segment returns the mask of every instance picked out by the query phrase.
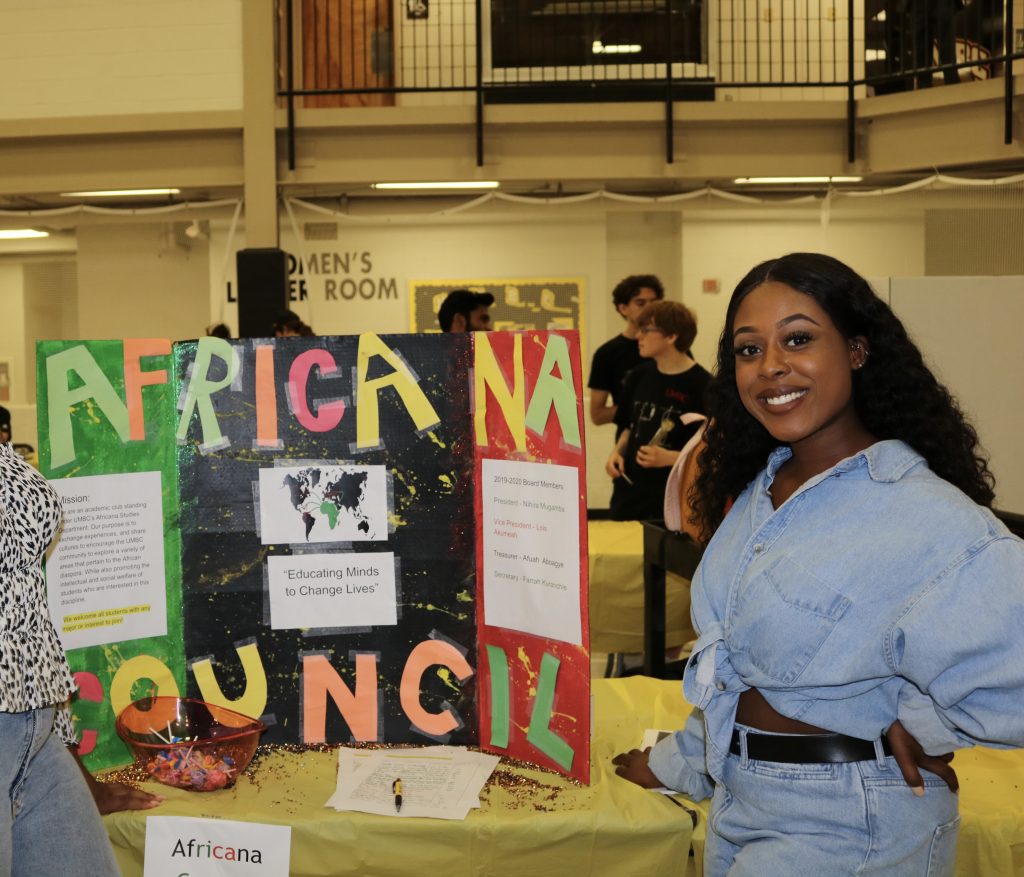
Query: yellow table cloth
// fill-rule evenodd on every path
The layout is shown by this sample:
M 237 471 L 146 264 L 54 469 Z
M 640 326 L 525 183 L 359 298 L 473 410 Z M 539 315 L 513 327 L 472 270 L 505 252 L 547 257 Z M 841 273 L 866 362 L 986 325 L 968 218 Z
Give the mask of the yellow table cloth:
M 642 678 L 595 681 L 591 787 L 583 787 L 545 771 L 500 766 L 498 770 L 528 779 L 530 786 L 517 787 L 492 780 L 482 796 L 482 806 L 463 821 L 387 817 L 358 813 L 341 813 L 323 806 L 335 788 L 337 752 L 275 753 L 259 763 L 252 779 L 243 776 L 233 789 L 207 793 L 189 792 L 147 783 L 146 788 L 164 795 L 167 801 L 152 811 L 112 814 L 104 818 L 124 877 L 142 877 L 146 819 L 151 815 L 204 817 L 292 825 L 291 877 L 424 877 L 563 877 L 586 874 L 613 877 L 683 874 L 691 846 L 692 820 L 688 812 L 662 797 L 617 778 L 609 761 L 617 752 L 639 745 L 644 728 L 680 718 L 678 686 Z
M 617 752 L 637 746 L 646 728 L 674 729 L 681 727 L 689 710 L 677 682 L 634 677 L 593 680 L 594 736 L 592 743 L 592 786 L 582 787 L 544 771 L 500 766 L 531 783 L 519 789 L 492 782 L 484 792 L 482 809 L 473 811 L 465 821 L 391 818 L 358 813 L 339 813 L 323 806 L 334 789 L 337 761 L 336 752 L 276 753 L 260 763 L 252 779 L 243 777 L 233 789 L 210 793 L 192 793 L 148 783 L 147 788 L 165 795 L 166 802 L 152 811 L 114 814 L 103 817 L 124 877 L 141 877 L 146 819 L 150 814 L 219 818 L 292 825 L 291 877 L 512 877 L 622 877 L 683 874 L 692 841 L 698 876 L 701 872 L 708 802 L 686 803 L 701 814 L 695 831 L 688 812 L 660 796 L 615 777 L 610 761 Z M 960 778 L 961 827 L 955 877 L 1020 877 L 1024 872 L 1024 751 L 980 749 L 958 752 L 954 764 Z
M 592 652 L 643 653 L 644 582 L 643 577 L 643 528 L 640 522 L 597 520 L 588 522 L 589 556 L 589 600 L 591 647 Z M 696 638 L 690 622 L 690 602 L 689 581 L 669 572 L 666 582 L 666 647 L 674 647 Z

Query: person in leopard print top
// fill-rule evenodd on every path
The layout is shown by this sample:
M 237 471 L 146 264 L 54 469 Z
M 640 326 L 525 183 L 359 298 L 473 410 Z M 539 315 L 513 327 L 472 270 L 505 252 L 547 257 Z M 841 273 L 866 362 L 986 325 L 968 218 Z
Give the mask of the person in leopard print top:
M 56 534 L 61 518 L 59 499 L 42 476 L 24 461 L 8 443 L 0 446 L 0 618 L 0 712 L 20 712 L 61 704 L 67 700 L 76 687 L 48 611 L 42 565 L 43 554 Z M 75 743 L 74 731 L 67 710 L 61 709 L 55 720 L 55 729 L 65 744 Z
M 76 687 L 48 610 L 42 564 L 45 551 L 56 534 L 62 517 L 59 499 L 45 479 L 15 452 L 9 442 L 0 443 L 0 784 L 9 804 L 0 808 L 0 877 L 38 877 L 65 873 L 72 862 L 76 872 L 101 877 L 116 877 L 118 872 L 90 785 L 101 785 L 86 774 L 72 749 L 76 740 L 67 701 Z

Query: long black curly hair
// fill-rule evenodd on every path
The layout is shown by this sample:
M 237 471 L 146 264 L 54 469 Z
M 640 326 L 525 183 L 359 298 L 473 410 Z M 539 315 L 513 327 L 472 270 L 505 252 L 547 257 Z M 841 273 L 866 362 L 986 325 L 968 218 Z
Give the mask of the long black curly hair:
M 764 466 L 770 451 L 781 444 L 744 408 L 736 386 L 733 329 L 738 306 L 751 291 L 771 279 L 813 297 L 845 338 L 864 337 L 870 354 L 863 367 L 853 373 L 854 405 L 865 428 L 879 439 L 900 439 L 923 456 L 933 471 L 983 506 L 991 506 L 994 496 L 994 479 L 980 451 L 978 437 L 947 389 L 937 381 L 896 315 L 857 273 L 838 260 L 822 254 L 794 253 L 756 265 L 738 284 L 729 303 L 725 325 L 718 346 L 716 373 L 708 387 L 706 400 L 710 422 L 706 432 L 706 446 L 699 458 L 699 471 L 690 497 L 694 511 L 693 519 L 708 539 L 724 516 L 729 500 L 738 496 Z

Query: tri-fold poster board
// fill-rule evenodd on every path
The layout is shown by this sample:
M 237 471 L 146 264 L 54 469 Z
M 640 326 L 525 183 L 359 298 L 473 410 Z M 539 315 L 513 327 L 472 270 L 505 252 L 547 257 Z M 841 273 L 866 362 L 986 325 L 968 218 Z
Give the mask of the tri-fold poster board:
M 80 687 L 73 705 L 88 766 L 97 769 L 129 759 L 113 728 L 115 715 L 134 699 L 155 693 L 198 697 L 266 721 L 268 743 L 374 742 L 463 744 L 543 765 L 588 783 L 590 722 L 585 484 L 579 341 L 572 330 L 446 335 L 374 335 L 227 341 L 211 337 L 177 343 L 159 339 L 39 342 L 38 355 L 40 466 L 64 499 L 64 529 L 46 567 L 50 608 Z

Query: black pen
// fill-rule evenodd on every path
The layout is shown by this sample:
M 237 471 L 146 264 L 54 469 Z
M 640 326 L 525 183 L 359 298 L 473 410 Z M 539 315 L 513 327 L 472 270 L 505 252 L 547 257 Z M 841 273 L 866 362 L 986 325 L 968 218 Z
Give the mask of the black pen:
M 402 782 L 400 778 L 394 780 L 392 786 L 394 797 L 395 808 L 396 812 L 400 812 L 402 804 Z

